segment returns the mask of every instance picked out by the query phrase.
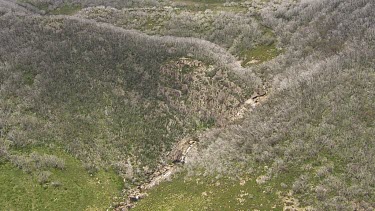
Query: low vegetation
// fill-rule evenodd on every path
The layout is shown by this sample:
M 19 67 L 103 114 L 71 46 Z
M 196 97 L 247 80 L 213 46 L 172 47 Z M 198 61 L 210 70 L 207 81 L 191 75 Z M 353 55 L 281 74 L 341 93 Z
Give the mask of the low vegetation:
M 154 171 L 167 162 L 166 156 L 176 142 L 188 135 L 199 141 L 188 156 L 188 161 L 172 179 L 151 190 L 134 208 L 140 210 L 239 210 L 243 209 L 274 210 L 286 209 L 291 206 L 315 210 L 373 210 L 375 206 L 374 102 L 375 28 L 374 4 L 368 0 L 268 1 L 177 0 L 173 1 L 36 0 L 0 0 L 0 171 L 0 206 L 8 210 L 103 210 L 116 206 L 128 190 L 147 181 Z M 261 95 L 263 99 L 254 107 L 243 107 L 244 103 L 255 99 Z M 240 110 L 245 113 L 242 118 L 235 118 Z
M 235 180 L 227 178 L 220 178 L 196 176 L 192 176 L 185 177 L 185 173 L 181 173 L 172 180 L 161 184 L 150 192 L 148 197 L 138 203 L 134 210 L 144 210 L 148 209 L 157 210 L 239 210 L 253 209 L 264 210 L 278 210 L 282 209 L 282 203 L 272 186 L 259 186 L 254 175 L 245 175 L 239 180 Z
M 72 5 L 66 4 L 62 6 L 57 8 L 56 9 L 49 12 L 48 14 L 55 15 L 72 15 L 79 11 L 81 8 L 81 6 L 77 5 Z
M 93 7 L 87 8 L 81 11 L 78 16 L 102 22 L 110 23 L 128 29 L 136 29 L 144 32 L 148 34 L 155 34 L 167 36 L 184 37 L 194 37 L 210 41 L 221 46 L 240 59 L 248 59 L 247 56 L 255 51 L 255 56 L 263 61 L 270 60 L 278 55 L 278 50 L 275 49 L 277 41 L 275 36 L 270 29 L 262 25 L 261 19 L 255 8 L 251 4 L 241 5 L 246 10 L 252 10 L 248 13 L 241 12 L 229 6 L 225 6 L 222 10 L 214 6 L 218 4 L 223 6 L 223 2 L 209 2 L 207 5 L 201 2 L 197 5 L 205 5 L 206 9 L 202 11 L 191 10 L 187 7 L 179 8 L 178 6 L 183 2 L 177 1 L 175 6 L 166 8 L 132 9 L 124 9 L 120 10 L 109 7 Z M 194 5 L 196 2 L 190 2 L 190 6 Z
M 24 173 L 18 182 L 31 187 L 41 201 L 34 201 L 40 206 L 62 209 L 72 197 L 67 197 L 66 201 L 53 206 L 47 203 L 50 199 L 43 194 L 58 195 L 63 199 L 66 195 L 65 188 L 75 192 L 70 195 L 81 194 L 76 184 L 65 180 L 75 180 L 76 176 L 81 175 L 79 182 L 87 188 L 86 202 L 71 207 L 80 210 L 90 206 L 101 208 L 109 206 L 106 199 L 94 204 L 99 195 L 91 194 L 99 189 L 89 185 L 92 181 L 88 175 L 104 174 L 103 179 L 112 177 L 113 171 L 125 181 L 123 189 L 142 183 L 163 159 L 174 143 L 187 134 L 206 129 L 214 125 L 224 125 L 240 104 L 259 82 L 255 76 L 245 79 L 250 83 L 241 85 L 235 72 L 242 69 L 235 62 L 235 58 L 220 47 L 209 42 L 192 38 L 154 37 L 79 18 L 64 16 L 15 14 L 5 10 L 5 15 L 0 17 L 0 24 L 2 29 L 0 38 L 1 48 L 0 78 L 2 82 L 0 92 L 0 146 L 1 164 L 6 175 L 12 175 L 20 170 Z M 76 159 L 75 168 L 82 168 L 74 171 L 64 157 L 59 156 L 57 152 L 48 153 L 57 148 Z M 1 201 L 6 207 L 18 209 L 29 209 L 27 202 L 16 204 Z M 118 196 L 118 191 L 110 187 L 117 187 L 117 183 L 107 179 L 110 184 L 108 191 Z M 105 191 L 101 197 L 111 200 Z M 15 192 L 5 198 L 14 198 Z M 103 170 L 111 172 L 107 177 Z M 223 99 L 231 99 L 227 104 Z M 67 179 L 61 179 L 58 174 Z M 28 178 L 32 178 L 26 185 Z
M 241 58 L 243 59 L 242 64 L 244 66 L 249 66 L 259 64 L 270 60 L 274 58 L 281 53 L 280 52 L 276 47 L 274 43 L 269 45 L 263 45 L 257 46 L 252 49 L 245 50 L 240 53 Z
M 241 172 L 251 171 L 258 172 L 263 170 L 263 166 L 271 166 L 265 177 L 277 179 L 290 172 L 298 172 L 290 188 L 295 198 L 299 199 L 302 206 L 311 206 L 319 210 L 351 210 L 358 209 L 371 210 L 374 206 L 374 168 L 370 163 L 374 162 L 373 150 L 374 132 L 373 115 L 374 105 L 374 73 L 372 56 L 375 52 L 373 42 L 367 38 L 373 36 L 371 30 L 360 28 L 348 30 L 342 26 L 348 26 L 366 16 L 369 26 L 374 27 L 374 17 L 367 11 L 370 6 L 365 0 L 353 7 L 354 1 L 350 3 L 342 1 L 326 2 L 324 3 L 314 3 L 302 6 L 297 4 L 282 12 L 291 16 L 277 16 L 274 20 L 268 19 L 269 23 L 285 22 L 285 28 L 292 22 L 297 30 L 292 35 L 284 34 L 281 39 L 288 48 L 282 57 L 255 69 L 265 78 L 272 77 L 272 92 L 265 103 L 247 115 L 241 123 L 215 133 L 211 132 L 202 138 L 201 151 L 197 153 L 196 164 L 192 164 L 193 168 L 198 165 L 215 174 L 230 174 L 235 175 Z M 318 11 L 331 9 L 335 15 L 332 19 Z M 331 34 L 341 34 L 340 41 L 346 45 L 340 47 L 336 37 Z M 280 26 L 278 33 L 283 34 L 285 30 Z M 355 14 L 344 11 L 357 10 Z M 325 44 L 317 44 L 324 40 Z M 240 170 L 237 166 L 244 166 Z M 362 39 L 361 43 L 355 40 Z M 365 36 L 363 30 L 367 31 Z
M 77 210 L 105 210 L 111 207 L 121 196 L 121 191 L 123 186 L 121 178 L 111 169 L 101 170 L 93 174 L 89 174 L 80 161 L 74 158 L 70 155 L 61 151 L 53 150 L 47 150 L 43 148 L 33 150 L 31 157 L 35 157 L 35 151 L 49 152 L 65 162 L 63 169 L 49 167 L 39 171 L 17 167 L 6 162 L 1 162 L 0 167 L 1 173 L 0 178 L 2 182 L 0 186 L 0 203 L 3 209 L 8 210 L 64 210 L 67 208 Z

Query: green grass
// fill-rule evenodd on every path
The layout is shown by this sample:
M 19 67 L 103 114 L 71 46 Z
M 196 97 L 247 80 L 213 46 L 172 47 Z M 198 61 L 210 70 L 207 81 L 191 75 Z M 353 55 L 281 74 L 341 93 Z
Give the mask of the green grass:
M 281 210 L 282 206 L 281 202 L 275 191 L 270 191 L 268 186 L 263 186 L 256 183 L 256 178 L 250 175 L 246 175 L 243 177 L 246 182 L 241 184 L 238 180 L 230 180 L 225 178 L 217 179 L 209 177 L 194 177 L 184 180 L 184 174 L 179 174 L 172 181 L 163 183 L 150 191 L 149 196 L 139 202 L 134 210 L 247 210 L 251 209 L 268 210 Z
M 261 45 L 256 47 L 252 49 L 244 50 L 240 53 L 240 56 L 242 60 L 242 66 L 250 66 L 255 64 L 259 64 L 270 60 L 274 58 L 280 54 L 281 52 L 277 49 L 275 44 L 270 44 L 272 45 Z
M 8 163 L 0 163 L 0 207 L 4 210 L 104 210 L 109 208 L 115 197 L 120 195 L 120 191 L 122 187 L 122 180 L 117 176 L 113 170 L 106 171 L 102 170 L 98 172 L 94 175 L 90 175 L 83 167 L 81 162 L 67 154 L 60 151 L 53 153 L 65 160 L 65 169 L 61 170 L 51 169 L 50 182 L 42 185 L 37 182 L 33 175 L 28 174 Z M 60 184 L 53 186 L 52 182 Z
M 23 80 L 25 84 L 29 85 L 33 85 L 34 81 L 35 75 L 32 71 L 26 71 L 28 72 L 24 72 L 23 75 Z
M 181 4 L 176 6 L 181 8 L 193 11 L 204 11 L 208 9 L 215 11 L 226 11 L 239 12 L 243 12 L 247 11 L 245 7 L 237 6 L 226 6 L 222 5 L 227 2 L 224 0 L 175 0 L 175 2 Z
M 49 12 L 49 14 L 56 15 L 72 15 L 74 14 L 80 10 L 81 10 L 81 6 L 77 5 L 73 5 L 65 4 L 63 6 Z

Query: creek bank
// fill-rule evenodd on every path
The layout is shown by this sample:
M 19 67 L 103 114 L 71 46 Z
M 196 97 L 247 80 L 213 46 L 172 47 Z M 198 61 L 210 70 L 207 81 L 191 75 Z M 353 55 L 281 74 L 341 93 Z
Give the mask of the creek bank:
M 127 197 L 124 202 L 121 202 L 118 207 L 115 208 L 116 211 L 127 211 L 135 206 L 136 202 L 148 196 L 147 191 L 151 189 L 159 184 L 164 181 L 171 179 L 172 175 L 177 172 L 178 168 L 182 165 L 186 163 L 188 155 L 191 150 L 197 146 L 199 139 L 194 137 L 186 137 L 177 142 L 176 144 L 170 152 L 166 156 L 168 161 L 166 165 L 161 165 L 150 177 L 149 181 L 143 184 L 131 189 L 126 192 Z M 231 118 L 231 122 L 242 118 L 246 111 L 251 110 L 258 106 L 267 99 L 268 95 L 267 91 L 262 90 L 254 93 L 251 98 L 245 101 L 242 106 L 240 106 L 236 115 Z

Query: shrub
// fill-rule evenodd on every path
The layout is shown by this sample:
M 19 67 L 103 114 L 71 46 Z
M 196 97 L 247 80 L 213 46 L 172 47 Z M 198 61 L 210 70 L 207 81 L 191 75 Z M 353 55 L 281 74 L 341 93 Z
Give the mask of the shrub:
M 50 181 L 49 180 L 49 179 L 52 174 L 51 172 L 47 171 L 42 171 L 38 173 L 37 174 L 37 180 L 39 184 L 44 184 Z

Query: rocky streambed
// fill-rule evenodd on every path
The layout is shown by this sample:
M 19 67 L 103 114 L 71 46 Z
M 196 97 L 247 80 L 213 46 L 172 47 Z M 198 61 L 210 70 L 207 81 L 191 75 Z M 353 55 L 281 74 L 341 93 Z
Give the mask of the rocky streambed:
M 185 164 L 190 151 L 197 146 L 199 139 L 191 137 L 185 137 L 175 144 L 172 150 L 166 156 L 168 162 L 165 164 L 160 166 L 150 177 L 149 181 L 127 191 L 127 198 L 114 210 L 119 211 L 126 211 L 134 207 L 137 201 L 138 201 L 148 196 L 147 191 L 158 185 L 158 184 L 171 178 L 171 177 L 178 169 L 181 165 Z M 245 112 L 253 109 L 267 99 L 267 91 L 261 92 L 256 92 L 238 108 L 238 113 L 231 118 L 231 122 L 235 121 L 242 118 Z
M 147 197 L 147 191 L 156 186 L 160 183 L 167 180 L 171 178 L 172 175 L 176 172 L 179 167 L 186 162 L 186 158 L 190 150 L 196 146 L 199 139 L 188 137 L 179 141 L 172 150 L 167 156 L 169 163 L 159 167 L 150 177 L 149 181 L 145 183 L 127 191 L 127 197 L 125 201 L 121 203 L 115 210 L 120 211 L 125 211 L 135 206 L 135 203 L 141 199 Z

